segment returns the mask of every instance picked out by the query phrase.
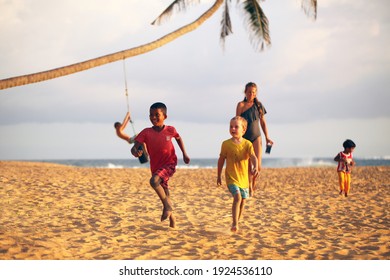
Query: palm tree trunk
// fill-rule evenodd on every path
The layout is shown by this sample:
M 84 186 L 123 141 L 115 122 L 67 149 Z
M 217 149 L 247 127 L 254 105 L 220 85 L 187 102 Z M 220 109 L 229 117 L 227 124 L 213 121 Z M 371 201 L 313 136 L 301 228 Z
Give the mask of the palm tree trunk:
M 89 69 L 116 61 L 149 52 L 162 46 L 176 39 L 181 36 L 194 30 L 204 23 L 208 19 L 217 11 L 224 1 L 225 0 L 216 0 L 212 7 L 203 14 L 195 21 L 172 32 L 150 43 L 126 50 L 103 56 L 78 63 L 46 71 L 20 76 L 0 80 L 0 90 L 13 87 L 39 82 L 60 77 Z

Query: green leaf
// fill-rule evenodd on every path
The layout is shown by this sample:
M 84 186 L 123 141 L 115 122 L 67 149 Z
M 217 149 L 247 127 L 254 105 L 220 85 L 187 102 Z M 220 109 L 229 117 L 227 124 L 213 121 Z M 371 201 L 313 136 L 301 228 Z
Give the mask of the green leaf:
M 263 50 L 265 45 L 269 45 L 271 44 L 268 20 L 257 0 L 244 0 L 242 5 L 244 10 L 245 22 L 248 28 L 251 42 L 255 49 Z
M 188 6 L 195 3 L 199 3 L 201 1 L 199 0 L 175 0 L 152 22 L 152 25 L 159 25 L 168 20 L 172 15 L 175 11 L 182 12 L 180 11 L 185 11 Z

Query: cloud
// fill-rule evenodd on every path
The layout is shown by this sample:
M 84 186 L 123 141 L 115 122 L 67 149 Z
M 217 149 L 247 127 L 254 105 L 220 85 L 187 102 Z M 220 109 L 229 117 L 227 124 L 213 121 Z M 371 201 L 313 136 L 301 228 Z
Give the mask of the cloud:
M 188 137 L 191 153 L 201 156 L 214 155 L 222 138 L 229 137 L 226 127 L 228 121 L 235 113 L 236 104 L 243 98 L 244 85 L 251 80 L 259 85 L 259 97 L 268 110 L 267 118 L 271 131 L 282 141 L 275 155 L 302 154 L 302 150 L 295 149 L 298 140 L 284 142 L 286 138 L 295 139 L 311 136 L 317 126 L 341 132 L 345 122 L 357 124 L 362 121 L 375 125 L 378 119 L 389 119 L 388 102 L 390 53 L 386 50 L 390 40 L 389 20 L 384 0 L 374 3 L 357 0 L 333 1 L 320 1 L 317 22 L 309 21 L 300 8 L 299 2 L 290 1 L 286 4 L 269 0 L 262 5 L 270 20 L 272 47 L 261 53 L 254 52 L 241 16 L 232 4 L 233 35 L 227 39 L 224 52 L 219 44 L 220 14 L 216 15 L 196 30 L 154 51 L 126 60 L 127 79 L 131 112 L 139 129 L 148 125 L 148 111 L 151 103 L 163 100 L 168 106 L 170 123 L 177 124 Z M 175 16 L 163 26 L 151 26 L 150 22 L 170 3 L 165 1 L 117 1 L 108 5 L 103 1 L 69 1 L 57 2 L 40 0 L 32 2 L 20 1 L 1 1 L 0 6 L 3 15 L 0 19 L 0 32 L 3 38 L 0 44 L 0 77 L 4 78 L 57 67 L 144 44 L 154 40 L 193 20 L 210 6 L 211 1 L 202 1 L 201 5 L 190 7 L 187 12 Z M 92 150 L 104 157 L 108 154 L 98 152 L 102 146 L 116 147 L 118 143 L 111 128 L 113 121 L 122 120 L 127 109 L 124 88 L 123 61 L 113 63 L 68 76 L 40 83 L 0 91 L 0 133 L 7 136 L 0 146 L 2 152 L 12 146 L 15 154 L 19 154 L 17 145 L 26 156 L 34 153 L 34 145 L 47 147 L 53 151 L 60 147 L 57 141 L 55 145 L 50 137 L 34 138 L 28 147 L 16 140 L 16 130 L 41 133 L 60 133 L 62 128 L 74 136 L 68 146 L 75 148 L 73 141 L 80 143 L 80 149 Z M 89 131 L 89 126 L 99 130 L 98 134 L 91 133 L 92 137 L 105 139 L 104 132 L 116 140 L 104 142 L 97 140 L 87 148 L 82 131 Z M 310 148 L 308 154 L 329 154 L 307 144 Z M 68 150 L 65 140 L 61 147 Z M 368 134 L 366 139 L 377 138 Z M 384 143 L 374 140 L 379 146 Z M 324 134 L 324 142 L 329 141 Z

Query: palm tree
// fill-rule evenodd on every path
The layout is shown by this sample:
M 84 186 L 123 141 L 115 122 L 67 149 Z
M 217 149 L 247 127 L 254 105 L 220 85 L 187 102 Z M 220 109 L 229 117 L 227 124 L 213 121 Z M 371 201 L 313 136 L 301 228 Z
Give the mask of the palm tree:
M 232 34 L 232 27 L 229 12 L 229 6 L 232 0 L 215 0 L 214 4 L 196 20 L 152 42 L 136 47 L 85 61 L 46 71 L 9 78 L 0 80 L 0 90 L 13 87 L 34 83 L 56 78 L 82 71 L 130 57 L 140 55 L 158 48 L 174 40 L 179 37 L 196 29 L 207 20 L 223 5 L 223 10 L 221 24 L 221 42 L 223 43 L 226 36 Z M 246 23 L 249 28 L 250 36 L 253 45 L 255 49 L 263 50 L 264 46 L 271 43 L 268 25 L 268 20 L 259 4 L 260 0 L 237 0 L 238 4 L 240 2 L 246 16 Z M 200 0 L 174 0 L 171 5 L 151 24 L 159 24 L 168 18 L 176 10 L 184 10 L 189 5 Z M 316 18 L 317 8 L 317 0 L 301 0 L 305 13 Z
M 271 43 L 268 25 L 268 20 L 263 11 L 259 3 L 259 0 L 237 0 L 237 2 L 242 2 L 242 8 L 245 10 L 246 22 L 249 28 L 250 36 L 254 48 L 257 49 L 263 50 L 265 45 L 270 45 Z M 199 2 L 199 0 L 175 0 L 168 8 L 162 12 L 152 24 L 160 24 L 170 17 L 173 13 L 175 9 L 179 11 L 185 10 L 187 6 L 195 2 Z M 221 43 L 224 44 L 225 38 L 232 33 L 232 26 L 230 18 L 229 7 L 232 0 L 225 0 L 223 7 L 221 25 L 221 34 L 220 32 Z

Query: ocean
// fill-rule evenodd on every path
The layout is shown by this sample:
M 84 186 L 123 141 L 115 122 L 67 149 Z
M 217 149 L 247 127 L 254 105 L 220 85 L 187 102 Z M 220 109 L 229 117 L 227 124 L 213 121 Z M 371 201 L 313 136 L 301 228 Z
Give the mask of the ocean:
M 144 164 L 140 164 L 137 159 L 131 158 L 133 159 L 79 159 L 57 160 L 33 160 L 37 162 L 47 162 L 80 167 L 111 168 L 149 168 L 149 163 Z M 263 158 L 262 163 L 263 168 L 308 167 L 336 167 L 336 162 L 333 161 L 333 158 Z M 196 158 L 191 160 L 190 165 L 185 165 L 181 158 L 179 160 L 177 168 L 188 168 L 192 169 L 205 168 L 217 168 L 217 159 L 204 159 Z M 390 165 L 390 157 L 384 157 L 382 158 L 355 158 L 356 166 L 386 166 Z

